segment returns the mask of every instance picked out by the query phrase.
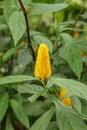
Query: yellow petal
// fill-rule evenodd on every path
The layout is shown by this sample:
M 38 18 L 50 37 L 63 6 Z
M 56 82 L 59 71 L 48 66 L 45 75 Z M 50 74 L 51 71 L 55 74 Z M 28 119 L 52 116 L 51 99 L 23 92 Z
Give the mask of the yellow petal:
M 69 97 L 64 99 L 61 101 L 61 102 L 66 105 L 70 107 L 72 107 L 71 100 L 71 98 Z M 68 91 L 62 88 L 61 87 L 60 94 L 60 98 L 63 98 L 68 92 Z
M 45 45 L 47 44 L 40 44 L 39 49 L 38 47 L 38 52 L 36 60 L 35 69 L 35 77 L 43 80 L 47 78 L 51 75 L 52 72 L 51 71 L 50 59 L 48 49 L 49 48 Z

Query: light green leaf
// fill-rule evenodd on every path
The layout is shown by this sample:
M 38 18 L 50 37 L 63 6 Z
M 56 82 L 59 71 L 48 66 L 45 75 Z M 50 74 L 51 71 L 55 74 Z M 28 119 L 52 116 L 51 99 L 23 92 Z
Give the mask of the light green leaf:
M 79 49 L 74 42 L 73 38 L 67 34 L 63 33 L 62 34 L 62 35 L 64 42 L 65 43 L 63 47 L 65 56 L 65 58 L 67 61 L 72 70 L 75 72 L 76 76 L 80 79 L 82 70 L 82 59 L 80 54 L 80 50 Z
M 7 25 L 2 23 L 2 25 L 0 22 L 0 31 L 7 30 L 8 30 L 8 26 Z
M 75 95 L 83 99 L 87 100 L 87 86 L 84 84 L 77 81 L 71 80 L 71 79 L 57 78 L 51 78 L 51 80 L 52 82 L 60 87 L 64 88 L 70 92 L 74 95 Z
M 42 91 L 43 90 L 45 89 L 41 86 L 39 85 L 27 84 L 23 84 L 25 85 L 18 85 L 18 92 L 21 93 L 26 93 L 35 94 Z
M 80 38 L 75 40 L 75 44 L 80 48 L 80 50 L 85 52 L 86 54 L 87 52 L 87 40 L 84 39 L 86 38 L 82 39 L 84 38 Z
M 36 121 L 32 126 L 30 130 L 46 130 L 47 127 L 54 113 L 54 108 L 52 107 L 53 108 L 49 108 L 51 109 L 46 112 L 37 120 Z
M 10 49 L 4 54 L 2 58 L 3 62 L 8 60 L 8 59 L 11 55 L 15 53 L 16 50 L 20 48 L 20 46 L 16 46 L 16 47 Z
M 18 2 L 15 0 L 5 0 L 4 9 L 4 15 L 7 22 L 7 24 L 10 16 L 13 12 L 13 11 L 17 9 L 16 3 Z
M 36 43 L 40 45 L 42 43 L 46 44 L 48 47 L 50 52 L 52 53 L 53 48 L 53 44 L 52 43 L 47 37 L 40 35 L 34 35 L 33 37 L 36 42 Z
M 39 92 L 35 94 L 28 98 L 28 99 L 30 102 L 34 102 L 40 97 L 41 93 L 42 92 Z
M 24 34 L 26 29 L 25 21 L 23 13 L 20 11 L 17 10 L 13 12 L 10 17 L 9 20 L 8 24 L 13 38 L 14 40 L 15 45 L 17 45 L 18 42 Z
M 2 97 L 0 99 L 0 122 L 1 122 L 7 110 L 9 101 L 8 97 L 8 93 L 7 93 Z
M 7 115 L 6 126 L 6 130 L 14 130 L 14 129 L 11 122 L 10 117 L 11 116 Z
M 24 75 L 15 75 L 13 76 L 8 76 L 0 78 L 0 84 L 14 83 L 19 82 L 26 81 L 35 80 L 35 78 L 30 76 Z
M 47 13 L 56 12 L 64 9 L 69 6 L 66 4 L 34 4 L 35 8 L 32 9 L 30 13 L 30 16 L 35 15 L 39 15 Z M 31 6 L 33 5 L 32 3 Z
M 78 97 L 74 96 L 72 96 L 71 99 L 72 105 L 75 110 L 80 113 L 81 113 L 81 103 Z
M 45 112 L 47 109 L 48 111 L 49 105 L 48 107 L 48 103 L 41 101 L 38 101 L 34 102 L 30 102 L 32 103 L 28 102 L 24 104 L 25 109 L 27 112 L 29 116 L 38 116 Z
M 23 107 L 20 103 L 13 99 L 10 101 L 10 103 L 12 108 L 15 114 L 18 119 L 25 127 L 29 129 L 29 120 L 27 115 Z
M 87 126 L 85 124 L 76 112 L 72 109 L 59 102 L 57 99 L 56 101 L 54 101 L 56 109 L 56 113 L 57 123 L 59 127 L 60 130 L 87 130 Z

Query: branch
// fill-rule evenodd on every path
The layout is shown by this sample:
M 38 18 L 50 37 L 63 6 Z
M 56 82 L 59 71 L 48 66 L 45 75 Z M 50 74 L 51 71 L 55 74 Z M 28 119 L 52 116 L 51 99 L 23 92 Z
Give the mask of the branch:
M 83 4 L 78 15 L 77 15 L 74 25 L 73 23 L 73 28 L 75 28 L 77 23 L 78 23 L 80 16 L 83 12 L 84 10 L 85 4 L 85 0 L 83 0 Z M 73 30 L 72 33 L 73 35 Z
M 58 47 L 57 45 L 57 48 L 51 53 L 54 54 L 56 53 L 58 49 L 62 47 L 62 44 L 61 43 Z
M 31 44 L 30 33 L 30 29 L 28 19 L 26 10 L 21 0 L 19 0 L 20 5 L 24 15 L 26 24 L 26 28 L 28 41 L 28 48 L 32 49 L 31 50 L 32 55 L 34 62 L 36 58 L 35 59 L 35 54 Z

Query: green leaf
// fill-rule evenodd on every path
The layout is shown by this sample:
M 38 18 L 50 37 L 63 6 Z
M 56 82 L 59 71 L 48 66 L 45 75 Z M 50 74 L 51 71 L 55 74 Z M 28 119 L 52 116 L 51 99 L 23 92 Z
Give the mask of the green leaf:
M 58 127 L 57 122 L 55 121 L 51 121 L 53 122 L 50 122 L 46 130 L 59 130 Z
M 36 7 L 32 9 L 30 13 L 30 16 L 35 15 L 39 15 L 47 13 L 56 12 L 64 9 L 69 6 L 66 4 L 31 4 L 31 7 L 33 5 Z
M 8 94 L 7 92 L 2 98 L 1 96 L 0 103 L 0 123 L 4 117 L 8 107 L 8 101 L 9 103 Z
M 52 82 L 60 87 L 64 88 L 70 92 L 74 95 L 75 95 L 83 99 L 87 100 L 87 85 L 84 84 L 77 81 L 72 80 L 68 79 L 60 78 L 51 78 L 51 80 Z
M 79 49 L 74 42 L 73 38 L 67 34 L 63 33 L 62 32 L 62 36 L 64 40 L 64 44 L 65 43 L 63 47 L 65 56 L 65 58 L 67 61 L 72 70 L 75 72 L 76 76 L 80 79 L 82 70 L 82 59 L 80 54 L 80 50 Z
M 75 40 L 75 44 L 80 48 L 80 50 L 85 52 L 86 54 L 87 52 L 87 40 L 83 39 L 84 38 L 80 38 Z
M 17 7 L 16 2 L 17 4 L 16 0 L 5 0 L 4 9 L 4 15 L 7 22 L 8 22 L 10 16 Z
M 0 22 L 0 31 L 7 30 L 8 30 L 8 26 L 7 25 L 2 23 L 2 25 Z
M 34 102 L 40 97 L 41 93 L 42 92 L 39 92 L 35 94 L 28 98 L 28 99 L 30 102 Z
M 39 85 L 27 84 L 23 84 L 25 85 L 18 85 L 18 92 L 21 93 L 26 93 L 35 94 L 42 91 L 43 90 L 45 89 L 41 86 Z
M 36 43 L 40 45 L 42 43 L 46 44 L 48 47 L 50 52 L 52 53 L 53 48 L 53 44 L 52 43 L 47 37 L 40 35 L 34 35 L 33 37 Z
M 8 60 L 11 55 L 15 53 L 15 51 L 21 47 L 22 46 L 17 46 L 15 47 L 10 49 L 4 54 L 2 58 L 3 62 Z
M 21 39 L 25 32 L 26 28 L 25 21 L 24 17 L 23 12 L 17 10 L 13 12 L 10 17 L 9 20 L 8 24 L 13 38 L 14 40 L 15 45 L 17 45 L 18 41 Z
M 87 130 L 87 128 L 85 124 L 76 112 L 72 109 L 59 102 L 60 101 L 56 100 L 53 102 L 55 103 L 56 111 L 57 124 L 58 124 L 60 130 Z
M 35 80 L 35 78 L 30 76 L 24 75 L 15 75 L 13 76 L 8 76 L 0 78 L 0 84 L 14 83 L 19 82 L 26 81 Z
M 49 110 L 42 115 L 37 121 L 36 119 L 36 122 L 32 125 L 31 130 L 46 130 L 47 127 L 54 113 L 54 108 L 53 107 L 49 109 L 51 110 Z
M 29 120 L 27 115 L 23 107 L 20 103 L 13 99 L 10 101 L 11 105 L 11 106 L 15 114 L 18 119 L 25 127 L 29 129 Z
M 81 103 L 78 97 L 74 96 L 72 96 L 71 99 L 72 105 L 75 110 L 80 113 L 81 113 Z
M 14 129 L 11 122 L 10 117 L 11 116 L 7 115 L 6 125 L 6 129 L 4 130 L 14 130 Z
M 34 102 L 30 102 L 32 103 L 28 102 L 24 104 L 25 109 L 27 112 L 29 116 L 38 116 L 45 112 L 47 110 L 48 110 L 49 107 L 47 103 L 42 101 L 38 101 Z

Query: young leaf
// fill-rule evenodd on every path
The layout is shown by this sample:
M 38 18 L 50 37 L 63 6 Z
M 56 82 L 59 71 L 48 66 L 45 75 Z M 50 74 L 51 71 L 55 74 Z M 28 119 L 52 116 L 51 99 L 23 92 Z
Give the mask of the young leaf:
M 15 75 L 13 76 L 8 76 L 0 78 L 0 84 L 14 83 L 19 82 L 25 81 L 34 80 L 35 78 L 30 76 L 24 75 Z
M 52 107 L 51 109 L 46 112 L 37 120 L 36 121 L 33 125 L 32 124 L 31 130 L 46 130 L 47 127 L 54 113 L 54 108 Z
M 65 43 L 63 47 L 64 51 L 65 57 L 68 63 L 71 68 L 75 73 L 78 78 L 80 79 L 82 70 L 82 59 L 80 54 L 80 50 L 79 49 L 74 42 L 73 38 L 67 34 L 63 33 L 62 34 L 64 40 L 64 44 Z
M 27 115 L 23 107 L 20 103 L 13 99 L 10 101 L 11 105 L 11 106 L 15 114 L 18 119 L 25 127 L 29 129 L 29 120 Z
M 10 17 L 9 20 L 8 24 L 12 35 L 14 40 L 15 46 L 16 46 L 18 42 L 24 34 L 26 29 L 25 21 L 23 13 L 21 11 L 17 11 L 17 10 L 13 12 Z
M 54 101 L 56 109 L 56 113 L 57 123 L 59 127 L 60 130 L 87 130 L 87 126 L 85 124 L 81 119 L 77 113 L 72 109 L 68 107 L 61 103 L 57 100 L 58 101 Z
M 35 15 L 40 15 L 45 13 L 56 12 L 62 10 L 67 7 L 69 6 L 66 4 L 34 4 L 35 8 L 32 9 L 30 13 L 30 16 Z M 32 3 L 31 6 L 33 5 Z
M 6 93 L 2 98 L 1 96 L 0 103 L 0 122 L 1 122 L 7 110 L 8 106 L 9 98 L 8 97 L 8 93 Z
M 6 126 L 6 130 L 14 130 L 14 129 L 11 122 L 9 115 L 7 115 Z
M 52 82 L 60 87 L 64 88 L 72 93 L 72 94 L 77 96 L 83 99 L 87 100 L 87 86 L 84 84 L 77 81 L 72 80 L 68 79 L 60 78 L 51 78 L 51 80 Z

